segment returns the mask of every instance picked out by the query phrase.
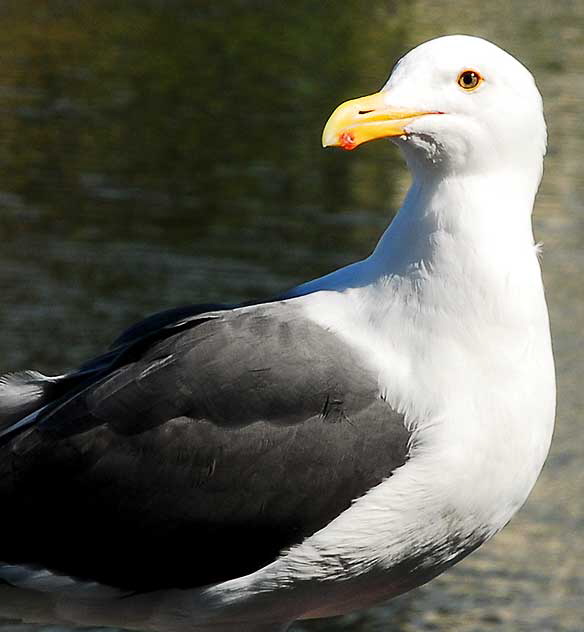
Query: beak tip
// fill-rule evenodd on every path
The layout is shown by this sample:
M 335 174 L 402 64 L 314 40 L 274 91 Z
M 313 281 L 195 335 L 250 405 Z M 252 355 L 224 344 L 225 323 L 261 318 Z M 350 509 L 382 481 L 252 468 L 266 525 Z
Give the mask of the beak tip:
M 325 129 L 322 135 L 321 140 L 322 147 L 325 148 L 336 145 L 334 134 L 331 134 L 330 129 Z

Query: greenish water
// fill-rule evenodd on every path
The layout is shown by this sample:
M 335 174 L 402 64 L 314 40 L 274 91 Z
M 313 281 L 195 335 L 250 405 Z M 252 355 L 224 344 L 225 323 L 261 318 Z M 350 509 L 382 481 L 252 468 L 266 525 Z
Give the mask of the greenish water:
M 296 630 L 423 631 L 582 632 L 584 626 L 584 449 L 579 426 L 584 406 L 584 283 L 584 125 L 582 118 L 584 59 L 584 2 L 494 1 L 481 8 L 469 0 L 437 8 L 433 2 L 295 0 L 291 3 L 231 0 L 215 3 L 176 1 L 81 2 L 16 0 L 0 3 L 0 372 L 30 367 L 49 372 L 71 367 L 100 350 L 124 326 L 152 311 L 187 303 L 266 296 L 367 254 L 398 205 L 408 179 L 397 151 L 387 143 L 373 143 L 351 153 L 321 150 L 319 133 L 331 110 L 343 100 L 379 89 L 397 57 L 422 40 L 454 31 L 483 35 L 517 55 L 534 72 L 544 96 L 550 135 L 546 172 L 535 214 L 536 237 L 544 243 L 543 266 L 552 320 L 559 387 L 558 426 L 549 462 L 526 507 L 504 532 L 450 572 L 419 589 L 374 610 L 333 621 L 297 624 Z

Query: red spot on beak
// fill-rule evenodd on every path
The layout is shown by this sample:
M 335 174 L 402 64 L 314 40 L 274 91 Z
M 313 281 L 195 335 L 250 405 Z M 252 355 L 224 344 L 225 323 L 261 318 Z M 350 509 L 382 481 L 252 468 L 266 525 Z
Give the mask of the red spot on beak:
M 345 150 L 351 150 L 356 149 L 357 145 L 353 134 L 349 132 L 345 132 L 340 135 L 339 142 L 340 146 Z

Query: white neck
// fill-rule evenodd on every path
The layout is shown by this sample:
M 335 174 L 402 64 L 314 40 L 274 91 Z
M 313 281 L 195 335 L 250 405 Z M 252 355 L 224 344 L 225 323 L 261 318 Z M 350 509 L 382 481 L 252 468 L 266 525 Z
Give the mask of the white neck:
M 475 257 L 487 254 L 490 260 L 499 256 L 512 256 L 517 249 L 532 248 L 531 212 L 538 183 L 505 172 L 479 176 L 453 176 L 444 178 L 416 177 L 397 216 L 381 238 L 371 257 L 380 273 L 384 270 L 390 274 L 402 272 L 404 267 L 424 261 L 428 264 L 436 263 L 446 254 L 440 250 L 446 238 L 457 245 L 460 255 L 466 250 L 469 256 Z
M 467 274 L 483 274 L 494 280 L 497 274 L 506 278 L 510 269 L 517 270 L 518 261 L 534 262 L 534 243 L 531 225 L 531 214 L 539 179 L 519 177 L 517 173 L 493 172 L 486 176 L 458 176 L 444 177 L 440 174 L 425 173 L 414 178 L 403 205 L 369 257 L 293 289 L 287 296 L 297 296 L 321 290 L 342 291 L 376 285 L 389 277 L 418 277 L 423 270 L 453 270 L 458 265 Z

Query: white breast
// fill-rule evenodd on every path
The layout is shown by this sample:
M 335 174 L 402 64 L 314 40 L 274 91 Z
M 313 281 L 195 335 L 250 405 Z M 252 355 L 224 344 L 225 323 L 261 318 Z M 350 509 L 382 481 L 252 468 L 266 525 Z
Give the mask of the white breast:
M 432 271 L 418 269 L 407 275 L 386 276 L 368 287 L 347 288 L 344 292 L 320 292 L 304 298 L 308 315 L 358 348 L 379 377 L 380 392 L 394 408 L 406 414 L 407 422 L 415 431 L 410 462 L 403 471 L 420 468 L 420 494 L 429 484 L 434 488 L 430 496 L 456 506 L 464 514 L 475 513 L 477 519 L 498 531 L 524 502 L 535 481 L 549 449 L 555 409 L 555 380 L 547 313 L 538 263 L 533 249 L 525 250 L 524 261 L 517 261 L 503 277 L 496 271 L 483 275 L 479 266 L 470 263 L 458 274 L 449 262 L 442 272 L 438 263 Z

